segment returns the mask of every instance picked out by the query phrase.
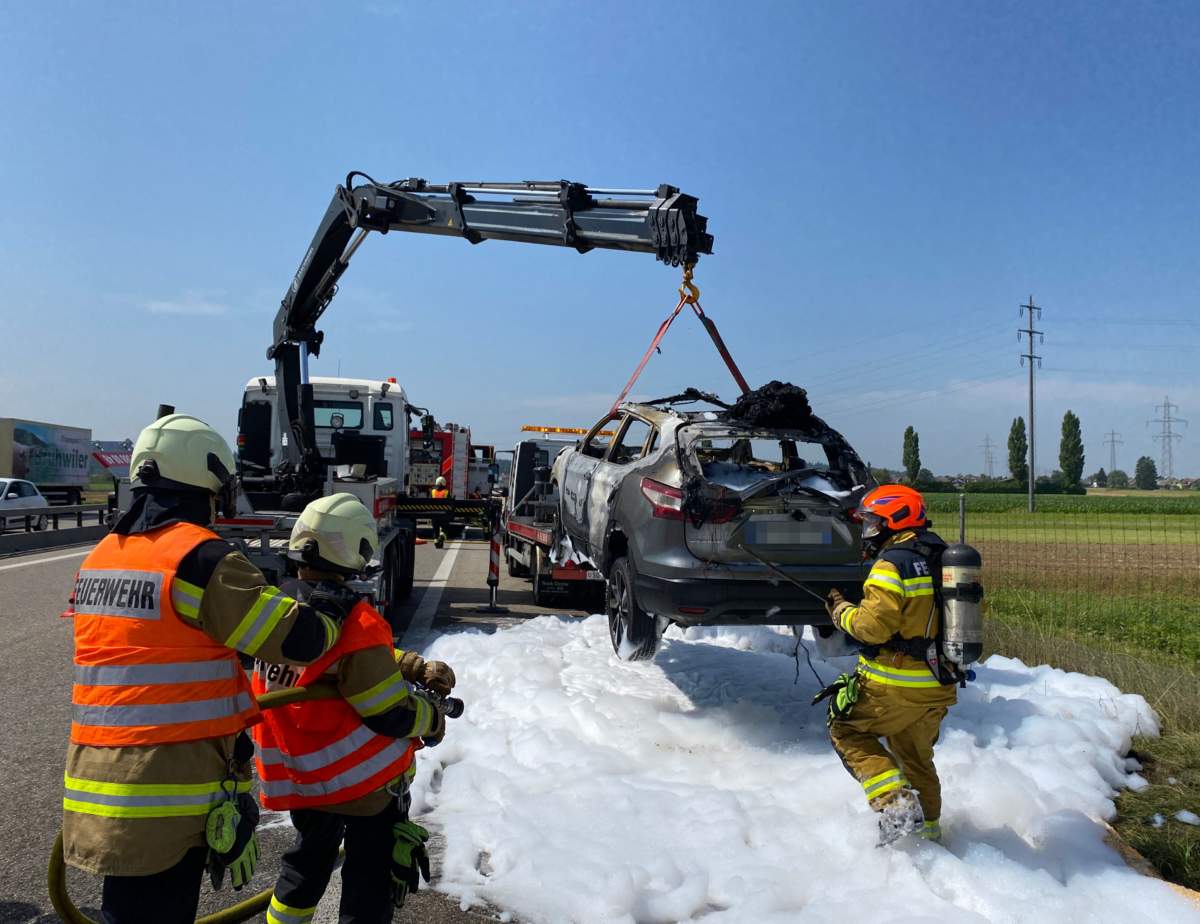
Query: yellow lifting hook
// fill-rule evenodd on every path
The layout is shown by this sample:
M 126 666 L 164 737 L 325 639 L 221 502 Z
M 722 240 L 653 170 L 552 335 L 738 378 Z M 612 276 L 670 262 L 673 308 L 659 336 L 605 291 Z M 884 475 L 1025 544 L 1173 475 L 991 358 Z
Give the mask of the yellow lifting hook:
M 700 295 L 700 291 L 697 286 L 693 283 L 693 277 L 694 263 L 685 263 L 682 281 L 678 291 L 683 303 L 692 304 L 698 304 Z

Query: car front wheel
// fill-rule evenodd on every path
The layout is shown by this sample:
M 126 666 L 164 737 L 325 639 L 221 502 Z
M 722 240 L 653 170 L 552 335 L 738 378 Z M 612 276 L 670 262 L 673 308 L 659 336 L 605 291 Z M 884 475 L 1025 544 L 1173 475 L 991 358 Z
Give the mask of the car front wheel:
M 46 516 L 43 515 L 34 520 L 33 525 L 34 530 L 38 531 L 42 531 L 46 529 L 48 521 Z
M 657 652 L 660 638 L 655 617 L 642 609 L 637 602 L 635 586 L 635 570 L 629 558 L 623 556 L 613 561 L 606 584 L 606 611 L 613 650 L 621 660 L 632 661 L 651 660 Z

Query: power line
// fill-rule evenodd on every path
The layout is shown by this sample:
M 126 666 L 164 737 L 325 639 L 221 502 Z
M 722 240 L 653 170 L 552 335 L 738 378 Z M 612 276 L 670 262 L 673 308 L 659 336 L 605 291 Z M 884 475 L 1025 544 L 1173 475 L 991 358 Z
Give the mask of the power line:
M 1028 401 L 1029 405 L 1028 434 L 1029 462 L 1028 485 L 1028 508 L 1030 513 L 1035 512 L 1035 485 L 1036 479 L 1035 456 L 1035 430 L 1034 423 L 1035 401 L 1035 387 L 1034 364 L 1035 359 L 1040 369 L 1042 357 L 1034 353 L 1034 336 L 1039 337 L 1039 343 L 1044 343 L 1044 333 L 1033 328 L 1033 317 L 1035 310 L 1040 320 L 1042 309 L 1035 305 L 1031 294 L 1027 304 L 1019 306 L 1021 313 L 1027 316 L 1027 326 L 1023 329 L 1018 329 L 1017 337 L 1019 342 L 1023 334 L 1027 339 L 1028 352 L 1020 355 L 1021 363 L 1028 361 L 1029 383 Z
M 1171 403 L 1168 396 L 1164 396 L 1164 403 L 1155 406 L 1155 411 L 1161 411 L 1161 416 L 1148 420 L 1146 424 L 1156 423 L 1161 425 L 1161 432 L 1154 435 L 1153 439 L 1161 444 L 1161 476 L 1171 481 L 1174 477 L 1173 462 L 1174 441 L 1182 439 L 1182 434 L 1173 432 L 1173 424 L 1180 423 L 1187 425 L 1187 420 L 1173 416 L 1172 409 L 1178 412 L 1179 406 Z
M 1124 444 L 1120 434 L 1114 430 L 1105 435 L 1104 444 L 1110 447 L 1110 465 L 1109 474 L 1117 468 L 1116 446 Z
M 992 449 L 994 445 L 989 436 L 985 436 L 985 439 L 982 445 L 986 472 L 989 479 L 993 478 L 993 469 L 995 458 Z

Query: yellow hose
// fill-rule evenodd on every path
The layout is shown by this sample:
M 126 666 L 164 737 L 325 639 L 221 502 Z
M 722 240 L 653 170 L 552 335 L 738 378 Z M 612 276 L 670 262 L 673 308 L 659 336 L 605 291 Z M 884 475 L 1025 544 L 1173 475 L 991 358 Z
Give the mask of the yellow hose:
M 63 854 L 63 836 L 60 828 L 54 843 L 48 865 L 47 880 L 49 895 L 53 908 L 66 924 L 99 924 L 75 907 L 68 893 L 66 879 L 66 867 Z M 268 907 L 274 889 L 267 889 L 222 910 L 196 919 L 195 924 L 236 924 L 250 919 Z M 275 708 L 302 701 L 335 698 L 339 695 L 335 683 L 321 682 L 310 687 L 298 687 L 267 693 L 257 698 L 261 709 Z

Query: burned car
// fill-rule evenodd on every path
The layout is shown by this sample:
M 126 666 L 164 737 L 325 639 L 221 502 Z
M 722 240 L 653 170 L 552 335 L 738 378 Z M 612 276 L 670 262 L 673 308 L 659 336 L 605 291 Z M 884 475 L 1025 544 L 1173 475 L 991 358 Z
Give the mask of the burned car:
M 828 621 L 820 598 L 835 586 L 855 600 L 869 565 L 862 560 L 860 528 L 854 512 L 862 495 L 873 485 L 868 469 L 842 435 L 811 413 L 802 389 L 774 382 L 729 405 L 696 390 L 656 401 L 625 404 L 596 424 L 575 448 L 558 455 L 549 478 L 559 497 L 560 552 L 600 570 L 606 578 L 606 607 L 614 650 L 625 660 L 652 658 L 667 625 L 783 624 L 798 625 Z M 707 402 L 712 409 L 682 409 Z M 811 593 L 796 587 L 788 578 L 802 582 Z

